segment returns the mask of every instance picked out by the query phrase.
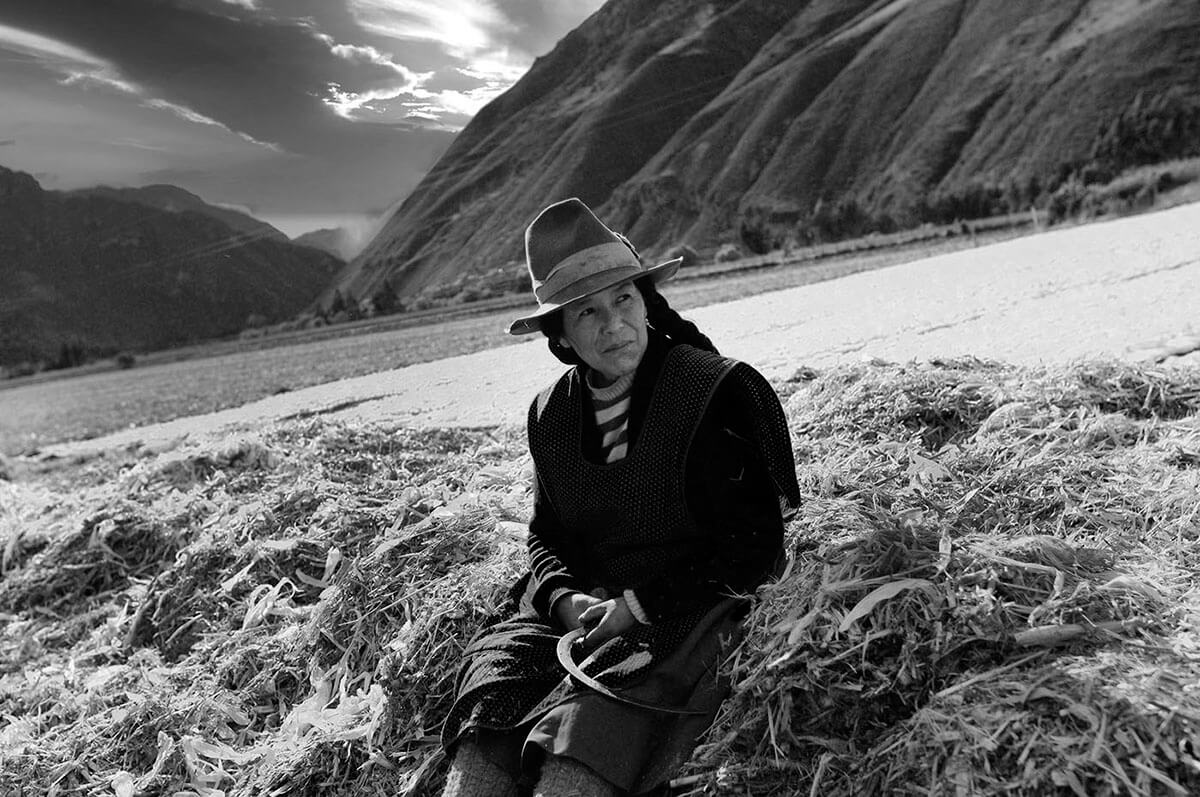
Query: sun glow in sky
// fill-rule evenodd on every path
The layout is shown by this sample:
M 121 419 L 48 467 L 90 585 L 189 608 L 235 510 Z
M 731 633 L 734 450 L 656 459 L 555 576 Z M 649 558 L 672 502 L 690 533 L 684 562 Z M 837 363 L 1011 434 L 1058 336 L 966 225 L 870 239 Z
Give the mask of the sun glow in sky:
M 0 6 L 0 166 L 32 173 L 47 190 L 96 185 L 177 184 L 212 202 L 246 207 L 293 235 L 329 220 L 376 216 L 405 195 L 477 111 L 516 82 L 535 59 L 602 5 L 603 0 L 126 0 L 116 4 L 82 0 L 6 0 Z

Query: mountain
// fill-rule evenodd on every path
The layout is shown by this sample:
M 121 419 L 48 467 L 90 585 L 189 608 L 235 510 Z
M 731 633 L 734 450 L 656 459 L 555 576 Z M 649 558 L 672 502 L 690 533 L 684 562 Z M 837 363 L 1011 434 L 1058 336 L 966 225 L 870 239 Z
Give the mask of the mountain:
M 211 338 L 239 331 L 250 321 L 268 323 L 289 318 L 308 306 L 344 264 L 338 258 L 261 233 L 239 231 L 205 213 L 190 210 L 168 211 L 139 202 L 115 199 L 104 191 L 45 192 L 32 176 L 0 167 L 0 365 L 55 361 L 65 350 L 102 356 L 122 350 L 157 349 Z
M 323 228 L 305 233 L 292 239 L 292 243 L 317 249 L 333 255 L 343 259 L 350 259 L 346 256 L 352 251 L 352 243 L 349 239 L 348 232 L 343 228 Z
M 1155 0 L 817 0 L 783 3 L 773 0 L 611 0 L 533 65 L 519 83 L 481 110 L 335 284 L 344 294 L 371 295 L 386 279 L 402 295 L 522 259 L 522 229 L 546 203 L 578 195 L 651 258 L 680 243 L 708 251 L 726 241 L 754 244 L 755 236 L 806 238 L 842 219 L 885 228 L 1024 206 L 1090 163 L 1093 177 L 1124 166 L 1121 155 L 1096 161 L 1122 140 L 1122 120 L 1133 119 L 1136 141 L 1151 110 L 1164 109 L 1154 155 L 1200 154 L 1200 137 L 1183 133 L 1200 125 L 1200 4 Z
M 76 190 L 68 193 L 75 196 L 98 196 L 126 202 L 130 202 L 175 213 L 196 212 L 221 222 L 237 232 L 250 236 L 263 238 L 283 243 L 289 240 L 285 234 L 274 227 L 249 215 L 227 208 L 211 205 L 198 196 L 176 186 L 163 184 L 156 184 L 137 188 L 116 188 L 104 186 Z

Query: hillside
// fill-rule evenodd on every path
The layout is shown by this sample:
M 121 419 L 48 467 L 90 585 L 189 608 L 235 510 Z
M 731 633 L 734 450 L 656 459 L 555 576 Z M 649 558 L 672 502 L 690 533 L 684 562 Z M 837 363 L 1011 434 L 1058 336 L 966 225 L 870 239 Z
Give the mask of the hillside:
M 233 333 L 252 321 L 267 323 L 290 317 L 307 306 L 329 282 L 343 262 L 333 256 L 263 234 L 236 230 L 208 214 L 189 210 L 169 211 L 95 192 L 45 192 L 31 175 L 0 168 L 0 366 L 34 363 L 74 364 L 83 358 L 120 351 L 162 348 Z
M 343 227 L 317 229 L 300 235 L 292 239 L 293 244 L 314 248 L 344 259 L 346 253 L 352 250 L 353 243 Z
M 682 242 L 707 251 L 725 241 L 755 248 L 836 234 L 978 215 L 1050 201 L 1051 193 L 1069 180 L 1102 181 L 1133 165 L 1200 152 L 1200 6 L 1157 0 L 1079 0 L 1073 3 L 825 0 L 788 4 L 759 0 L 710 0 L 700 3 L 611 0 L 534 64 L 513 88 L 482 109 L 369 245 L 339 276 L 336 287 L 354 296 L 370 296 L 387 280 L 402 295 L 521 259 L 521 230 L 543 205 L 563 197 L 580 196 L 652 256 Z
M 130 202 L 175 213 L 196 212 L 222 222 L 237 232 L 258 238 L 264 238 L 282 243 L 289 240 L 285 234 L 269 224 L 239 211 L 210 204 L 197 195 L 173 185 L 156 184 L 147 186 L 116 188 L 105 186 L 81 189 L 69 193 L 74 196 L 99 196 L 125 202 Z

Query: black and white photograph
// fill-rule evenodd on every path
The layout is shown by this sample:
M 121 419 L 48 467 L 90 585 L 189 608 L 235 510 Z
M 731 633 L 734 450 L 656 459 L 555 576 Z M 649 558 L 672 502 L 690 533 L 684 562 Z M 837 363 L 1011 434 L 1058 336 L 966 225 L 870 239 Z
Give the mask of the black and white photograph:
M 0 0 L 0 797 L 1186 797 L 1200 794 L 1200 4 L 1194 0 Z

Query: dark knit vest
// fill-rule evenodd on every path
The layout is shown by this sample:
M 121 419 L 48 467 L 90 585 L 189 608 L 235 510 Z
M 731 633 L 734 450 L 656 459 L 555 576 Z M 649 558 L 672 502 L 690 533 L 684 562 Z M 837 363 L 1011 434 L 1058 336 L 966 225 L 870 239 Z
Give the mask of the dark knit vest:
M 568 566 L 592 587 L 601 586 L 611 591 L 633 588 L 656 577 L 700 543 L 701 535 L 687 509 L 684 494 L 684 475 L 691 442 L 717 387 L 737 362 L 684 344 L 671 348 L 653 390 L 641 432 L 625 458 L 609 465 L 586 461 L 581 450 L 585 387 L 576 368 L 568 372 L 538 398 L 530 410 L 529 445 L 541 483 L 564 526 L 574 531 L 573 551 L 567 552 Z

